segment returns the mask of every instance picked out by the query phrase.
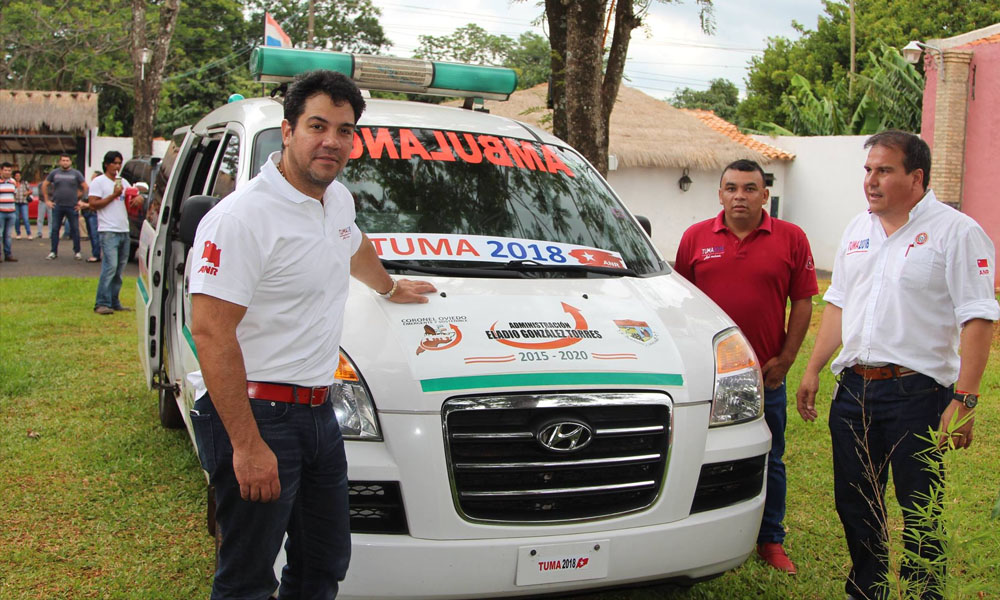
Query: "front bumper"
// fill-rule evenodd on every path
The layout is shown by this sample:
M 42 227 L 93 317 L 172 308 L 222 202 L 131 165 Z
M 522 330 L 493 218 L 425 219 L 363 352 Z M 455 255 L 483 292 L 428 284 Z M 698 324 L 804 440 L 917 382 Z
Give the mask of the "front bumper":
M 763 508 L 763 494 L 751 500 L 722 509 L 697 514 L 680 521 L 658 525 L 571 535 L 475 540 L 425 540 L 408 536 L 354 535 L 352 563 L 338 597 L 348 600 L 375 598 L 430 598 L 437 599 L 555 594 L 576 590 L 611 587 L 673 579 L 690 581 L 722 573 L 740 565 L 754 548 Z M 568 544 L 599 541 L 607 552 L 608 569 L 606 577 L 578 581 L 516 585 L 520 548 L 538 545 Z

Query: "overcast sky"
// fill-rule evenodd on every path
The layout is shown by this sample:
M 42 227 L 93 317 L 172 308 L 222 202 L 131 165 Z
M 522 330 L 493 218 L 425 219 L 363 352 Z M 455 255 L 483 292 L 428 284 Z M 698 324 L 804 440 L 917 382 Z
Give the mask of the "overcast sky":
M 744 93 L 746 68 L 751 57 L 761 53 L 769 36 L 780 36 L 796 39 L 800 36 L 791 26 L 793 19 L 814 30 L 822 9 L 821 0 L 762 0 L 758 2 L 743 0 L 714 0 L 716 28 L 715 36 L 704 35 L 700 30 L 697 5 L 694 0 L 687 0 L 679 4 L 665 4 L 654 1 L 645 22 L 647 27 L 633 31 L 625 71 L 626 85 L 638 88 L 655 97 L 667 99 L 678 89 L 688 87 L 698 90 L 707 90 L 710 80 L 721 77 L 731 80 Z M 501 34 L 515 38 L 527 30 L 545 35 L 545 26 L 533 24 L 543 12 L 537 0 L 466 0 L 454 3 L 454 9 L 441 9 L 441 3 L 428 3 L 417 0 L 371 0 L 382 10 L 381 25 L 393 45 L 391 52 L 398 56 L 411 56 L 418 44 L 418 35 L 447 35 L 472 21 L 496 36 Z

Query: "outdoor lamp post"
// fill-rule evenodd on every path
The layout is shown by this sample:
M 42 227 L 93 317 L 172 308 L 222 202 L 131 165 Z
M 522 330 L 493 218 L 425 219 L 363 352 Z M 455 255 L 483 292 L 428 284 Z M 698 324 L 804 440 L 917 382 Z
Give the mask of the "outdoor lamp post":
M 150 61 L 151 55 L 151 51 L 147 48 L 142 48 L 140 53 L 141 69 L 141 80 L 144 80 L 144 73 L 145 67 Z
M 901 52 L 905 60 L 911 64 L 917 64 L 920 60 L 924 49 L 933 54 L 940 77 L 944 77 L 942 49 L 919 41 L 913 40 L 903 47 Z

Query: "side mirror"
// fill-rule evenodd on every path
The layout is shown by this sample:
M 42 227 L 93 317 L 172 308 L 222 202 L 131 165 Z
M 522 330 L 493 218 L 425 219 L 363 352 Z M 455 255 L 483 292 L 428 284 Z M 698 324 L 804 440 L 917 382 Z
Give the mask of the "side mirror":
M 647 235 L 651 237 L 651 224 L 650 220 L 646 217 L 641 215 L 635 215 L 636 219 L 647 234 Z
M 212 196 L 200 195 L 195 195 L 188 198 L 182 203 L 179 224 L 180 240 L 187 246 L 192 246 L 195 238 L 198 225 L 207 212 L 218 203 L 220 199 Z

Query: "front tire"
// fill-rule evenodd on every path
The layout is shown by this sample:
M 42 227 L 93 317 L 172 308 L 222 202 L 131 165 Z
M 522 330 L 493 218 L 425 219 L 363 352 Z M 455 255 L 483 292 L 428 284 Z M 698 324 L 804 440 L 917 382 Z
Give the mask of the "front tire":
M 169 429 L 179 429 L 184 427 L 184 422 L 177 403 L 175 394 L 172 388 L 160 388 L 158 391 L 158 406 L 160 422 L 163 427 Z

